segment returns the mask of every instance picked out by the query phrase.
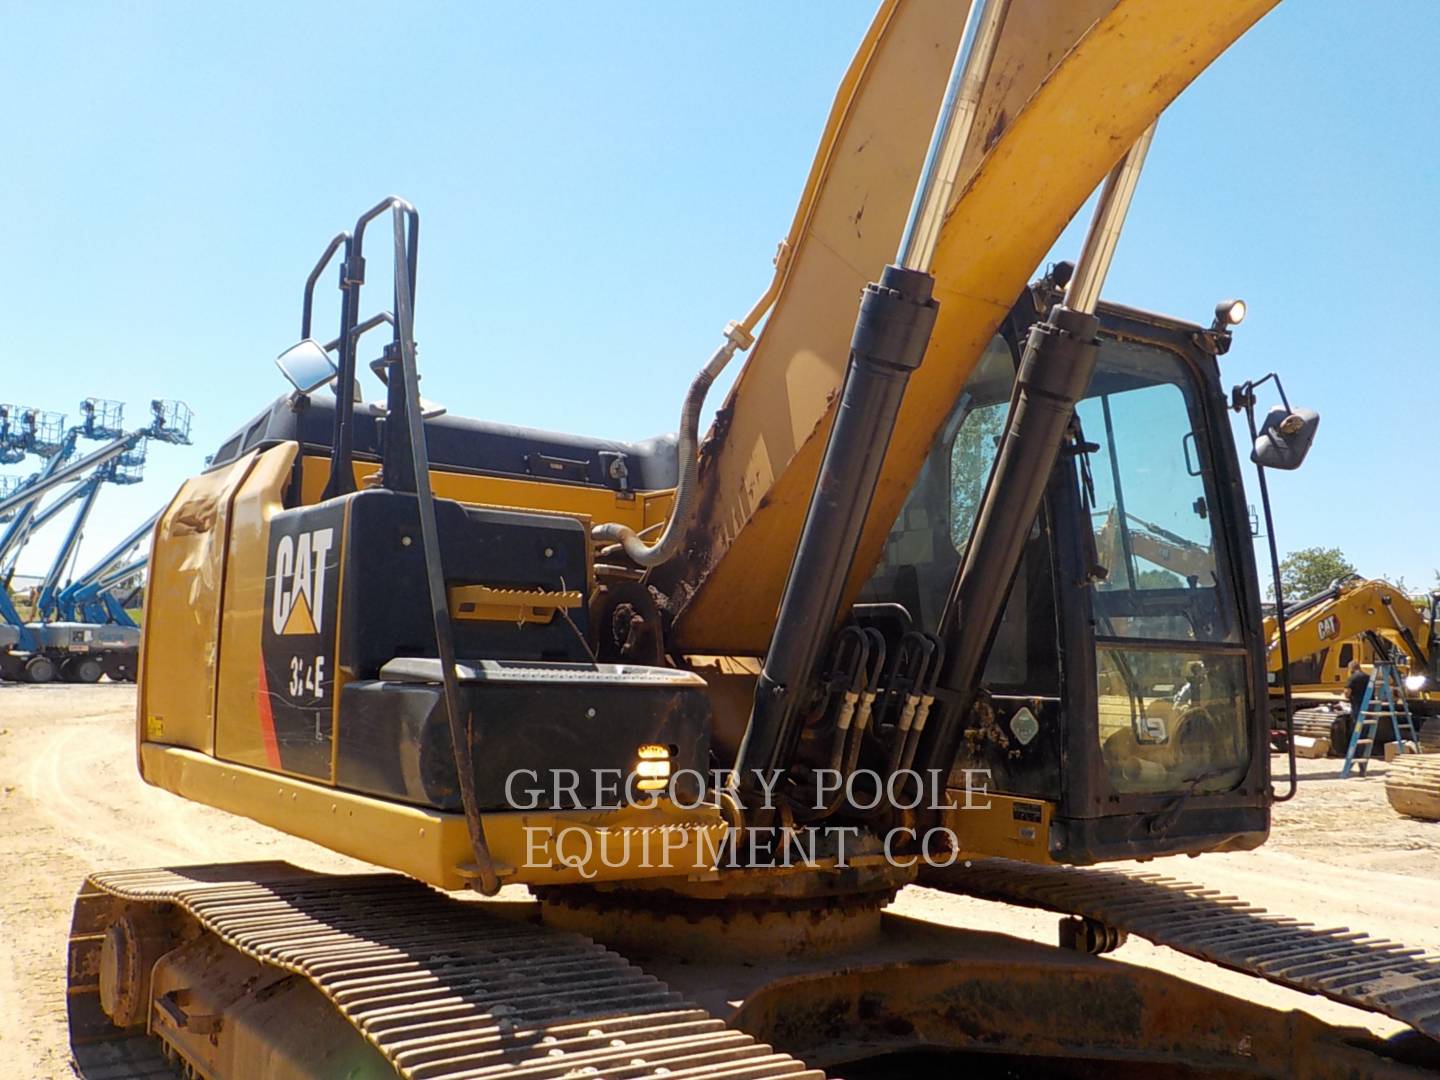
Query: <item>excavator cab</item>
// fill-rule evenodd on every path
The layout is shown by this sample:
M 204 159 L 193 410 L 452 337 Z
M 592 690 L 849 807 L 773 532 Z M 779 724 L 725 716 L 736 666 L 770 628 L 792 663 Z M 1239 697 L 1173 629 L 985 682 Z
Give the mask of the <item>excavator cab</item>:
M 1113 305 L 1100 305 L 1101 340 L 1096 369 L 1049 480 L 984 666 L 981 697 L 968 720 L 953 773 L 980 769 L 997 795 L 1043 801 L 1049 826 L 1045 843 L 1036 829 L 1031 859 L 1079 863 L 1187 851 L 1249 848 L 1263 842 L 1268 830 L 1269 781 L 1268 724 L 1256 576 L 1238 463 L 1231 440 L 1216 356 L 1228 342 L 1228 333 Z M 1044 279 L 1025 294 L 989 347 L 937 438 L 861 600 L 904 607 L 921 631 L 942 634 L 956 614 L 946 607 L 1003 434 L 1025 335 L 1054 297 Z

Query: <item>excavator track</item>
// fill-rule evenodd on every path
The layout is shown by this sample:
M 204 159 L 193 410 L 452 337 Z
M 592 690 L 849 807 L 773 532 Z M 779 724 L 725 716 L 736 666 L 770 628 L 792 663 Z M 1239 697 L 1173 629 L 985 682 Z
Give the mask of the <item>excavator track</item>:
M 114 1027 L 100 1006 L 101 954 L 108 922 L 118 908 L 181 909 L 197 926 L 263 966 L 306 979 L 402 1076 L 423 1080 L 502 1074 L 507 1077 L 638 1076 L 822 1079 L 823 1074 L 728 1026 L 617 955 L 582 936 L 499 915 L 395 874 L 333 876 L 306 872 L 283 863 L 97 873 L 87 879 L 77 901 L 69 948 L 71 1034 L 78 1061 L 109 1050 L 110 1067 L 86 1075 L 132 1075 L 128 1068 L 153 1056 L 154 1041 Z M 149 1002 L 151 1031 L 162 1028 L 155 1016 L 167 1003 Z
M 1148 872 L 1032 865 L 1003 859 L 983 859 L 922 874 L 921 884 L 950 892 L 1080 916 L 1226 968 L 1391 1017 L 1434 1039 L 1440 1039 L 1440 958 L 1344 927 L 1323 928 L 1288 917 L 1280 916 L 1213 889 Z
M 1423 820 L 1440 821 L 1440 755 L 1407 753 L 1398 757 L 1391 765 L 1385 778 L 1386 795 L 1391 806 L 1397 813 Z
M 1348 740 L 1347 717 L 1330 706 L 1319 706 L 1296 710 L 1293 717 L 1294 734 L 1319 740 L 1324 746 L 1328 756 L 1343 757 Z

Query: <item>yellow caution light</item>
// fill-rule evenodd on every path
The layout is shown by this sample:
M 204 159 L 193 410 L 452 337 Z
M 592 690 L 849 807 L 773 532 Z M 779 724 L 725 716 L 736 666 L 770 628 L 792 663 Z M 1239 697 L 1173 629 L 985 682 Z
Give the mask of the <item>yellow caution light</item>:
M 650 792 L 664 790 L 668 785 L 671 775 L 670 749 L 667 745 L 647 744 L 639 747 L 637 753 L 639 759 L 635 772 L 638 781 L 636 786 L 641 791 Z

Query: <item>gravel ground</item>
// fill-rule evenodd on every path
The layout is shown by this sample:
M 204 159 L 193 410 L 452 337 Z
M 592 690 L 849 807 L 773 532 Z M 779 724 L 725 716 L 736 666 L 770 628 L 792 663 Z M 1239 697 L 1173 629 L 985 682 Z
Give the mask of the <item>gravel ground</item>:
M 143 784 L 135 771 L 133 740 L 134 687 L 104 683 L 89 686 L 0 686 L 0 931 L 0 1076 L 70 1078 L 64 1010 L 64 951 L 73 895 L 88 872 L 101 869 L 271 858 L 329 872 L 357 869 L 361 864 L 259 825 L 189 802 Z M 1277 808 L 1271 842 L 1259 851 L 1156 863 L 1163 872 L 1225 890 L 1267 907 L 1329 926 L 1343 924 L 1440 953 L 1440 920 L 1435 917 L 1435 890 L 1440 878 L 1440 824 L 1402 820 L 1390 810 L 1383 793 L 1384 764 L 1374 764 L 1368 777 L 1340 781 L 1336 761 L 1301 761 L 1300 794 Z M 1230 993 L 1285 1008 L 1303 1008 L 1333 1022 L 1364 1025 L 1386 1035 L 1397 1027 L 1389 1021 L 1207 965 L 1134 939 L 1115 954 L 1120 959 L 1162 968 Z M 913 888 L 897 899 L 895 910 L 944 922 L 1054 942 L 1055 916 Z

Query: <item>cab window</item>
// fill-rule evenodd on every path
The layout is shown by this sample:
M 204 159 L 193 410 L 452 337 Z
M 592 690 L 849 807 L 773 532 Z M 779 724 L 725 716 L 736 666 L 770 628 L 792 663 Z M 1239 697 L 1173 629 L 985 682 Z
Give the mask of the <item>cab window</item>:
M 1228 791 L 1243 779 L 1250 757 L 1246 668 L 1217 518 L 1195 382 L 1180 357 L 1154 346 L 1105 338 L 1090 389 L 1076 410 L 1091 449 L 1083 464 L 1098 568 L 1092 577 L 1091 600 L 1096 629 L 1099 740 L 1113 789 L 1128 793 Z

